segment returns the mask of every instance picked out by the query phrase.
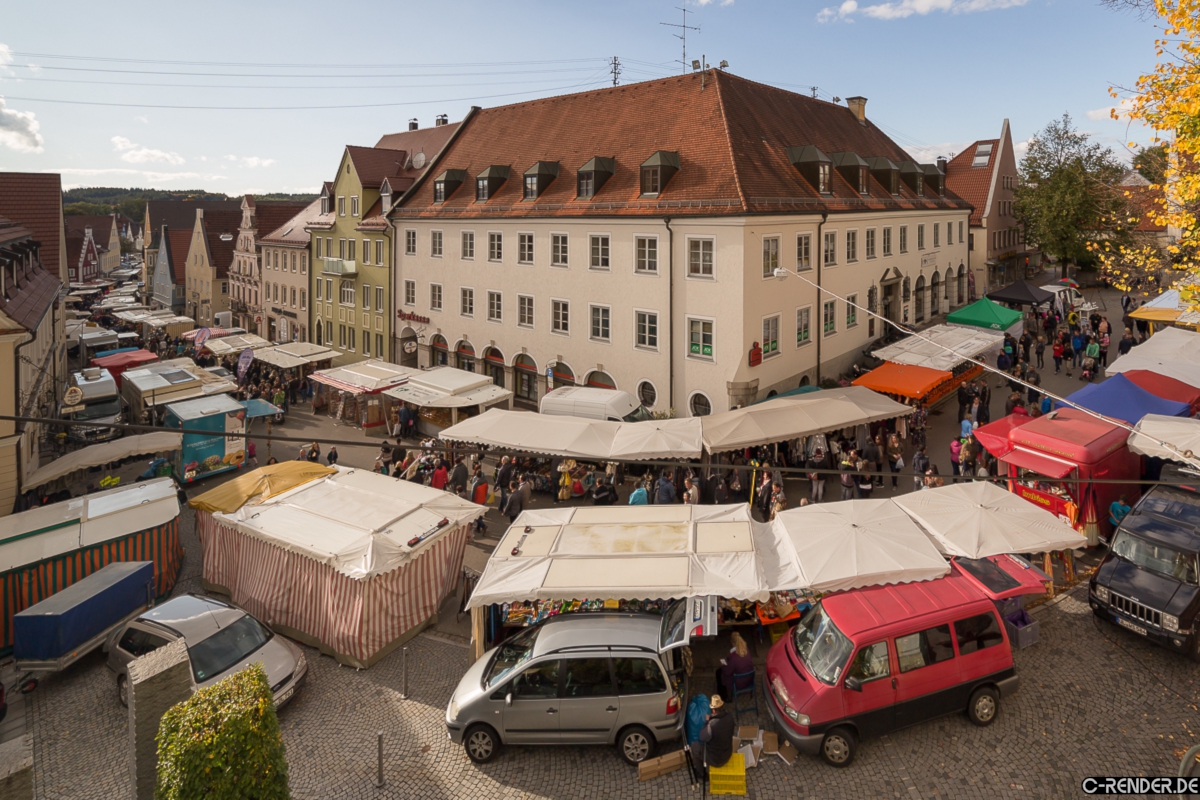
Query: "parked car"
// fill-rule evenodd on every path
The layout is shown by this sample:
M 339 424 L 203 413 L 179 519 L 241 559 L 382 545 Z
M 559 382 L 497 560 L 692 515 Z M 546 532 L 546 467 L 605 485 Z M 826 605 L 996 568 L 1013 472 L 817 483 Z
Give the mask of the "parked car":
M 1040 574 L 1012 558 L 1003 556 L 975 561 L 953 562 L 949 576 L 934 580 L 837 592 L 824 596 L 788 634 L 771 647 L 766 664 L 768 706 L 780 730 L 801 752 L 818 755 L 837 768 L 851 765 L 860 741 L 954 712 L 964 712 L 976 726 L 989 726 L 999 714 L 1001 699 L 1017 691 L 1019 683 L 1005 626 L 994 601 L 1041 591 Z
M 671 679 L 671 649 L 687 643 L 683 630 L 684 603 L 674 604 L 665 615 L 594 612 L 560 615 L 534 627 L 527 628 L 483 655 L 463 676 L 448 705 L 446 723 L 450 740 L 462 744 L 471 760 L 482 764 L 495 756 L 503 744 L 614 744 L 627 763 L 636 764 L 654 755 L 658 743 L 679 738 L 682 727 L 681 701 Z
M 128 705 L 128 664 L 135 659 L 181 638 L 185 641 L 191 662 L 193 690 L 203 688 L 256 662 L 261 662 L 271 685 L 277 708 L 289 702 L 307 672 L 306 658 L 298 646 L 271 630 L 245 611 L 213 598 L 185 594 L 148 610 L 115 632 L 103 646 L 108 655 L 107 666 L 116 673 L 118 698 L 123 705 Z
M 1089 603 L 1095 615 L 1175 651 L 1185 653 L 1194 661 L 1200 660 L 1200 498 L 1194 489 L 1195 478 L 1172 464 L 1163 469 L 1162 480 L 1191 482 L 1193 486 L 1158 485 L 1151 489 L 1124 518 L 1113 534 L 1108 553 L 1089 582 Z

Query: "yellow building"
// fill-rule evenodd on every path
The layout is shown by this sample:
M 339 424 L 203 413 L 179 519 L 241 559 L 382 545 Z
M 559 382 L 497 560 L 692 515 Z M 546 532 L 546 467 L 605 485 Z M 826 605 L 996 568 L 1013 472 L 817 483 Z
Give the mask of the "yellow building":
M 186 266 L 185 314 L 193 319 L 199 328 L 216 325 L 216 314 L 229 310 L 229 272 L 243 215 L 240 208 L 235 211 L 197 209 Z

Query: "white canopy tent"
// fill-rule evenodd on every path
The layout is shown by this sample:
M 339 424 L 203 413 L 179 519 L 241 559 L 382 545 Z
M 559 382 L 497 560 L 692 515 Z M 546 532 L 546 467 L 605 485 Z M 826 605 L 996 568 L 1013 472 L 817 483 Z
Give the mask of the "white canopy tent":
M 920 332 L 920 336 L 910 336 L 873 352 L 876 358 L 901 364 L 920 366 L 949 372 L 967 358 L 975 358 L 992 350 L 999 350 L 1003 342 L 1003 334 L 974 327 L 951 325 L 936 325 Z
M 527 510 L 517 518 L 491 556 L 468 605 L 473 609 L 496 603 L 556 599 L 668 599 L 710 595 L 765 602 L 773 588 L 801 586 L 802 578 L 792 563 L 777 557 L 788 548 L 772 525 L 755 522 L 745 504 L 714 506 L 607 506 Z
M 301 367 L 307 364 L 330 360 L 337 356 L 336 352 L 319 345 L 303 342 L 293 342 L 259 349 L 254 351 L 254 359 L 284 369 Z
M 1133 370 L 1148 370 L 1183 382 L 1200 389 L 1200 334 L 1174 327 L 1167 327 L 1159 331 L 1125 355 L 1118 358 L 1104 369 L 1107 375 L 1116 374 Z
M 892 501 L 922 527 L 942 554 L 973 559 L 1012 553 L 1038 553 L 1077 549 L 1087 546 L 1087 539 L 1050 512 L 988 481 L 974 481 L 900 495 Z
M 1134 452 L 1145 456 L 1162 458 L 1186 464 L 1200 470 L 1200 419 L 1163 416 L 1149 413 L 1140 420 L 1135 429 L 1139 433 L 1131 432 L 1127 440 L 1128 447 Z M 1163 443 L 1170 443 L 1175 449 L 1167 448 Z
M 248 348 L 254 350 L 270 347 L 272 343 L 259 336 L 247 333 L 243 334 L 227 336 L 206 341 L 203 348 L 208 350 L 213 354 L 219 356 L 239 354 Z
M 176 432 L 163 431 L 133 436 L 128 436 L 111 441 L 89 446 L 67 454 L 44 465 L 26 478 L 22 485 L 25 490 L 39 487 L 83 469 L 112 463 L 131 456 L 171 451 L 181 448 L 182 434 Z
M 926 534 L 897 504 L 887 499 L 862 499 L 800 507 L 781 512 L 771 524 L 780 536 L 787 538 L 802 581 L 794 586 L 777 588 L 805 588 L 823 592 L 936 579 L 949 573 L 949 565 Z
M 819 391 L 797 396 L 779 397 L 747 407 L 700 418 L 703 430 L 704 445 L 713 453 L 772 443 L 912 414 L 912 408 L 864 387 L 852 386 Z
M 615 459 L 647 460 L 665 458 L 699 458 L 703 446 L 701 418 L 658 420 L 624 423 L 496 409 L 491 409 L 444 430 L 438 435 L 444 440 L 486 445 L 508 449 L 596 461 Z
M 495 385 L 490 376 L 450 367 L 440 367 L 428 370 L 403 368 L 409 375 L 406 383 L 383 390 L 385 395 L 418 406 L 436 408 L 461 408 L 475 406 L 483 407 L 509 400 L 513 396 L 512 392 Z

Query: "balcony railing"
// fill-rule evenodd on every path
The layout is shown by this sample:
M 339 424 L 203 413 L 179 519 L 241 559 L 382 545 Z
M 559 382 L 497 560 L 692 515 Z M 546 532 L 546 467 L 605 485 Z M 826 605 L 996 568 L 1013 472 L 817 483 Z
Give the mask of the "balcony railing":
M 356 275 L 356 261 L 350 260 L 330 258 L 322 258 L 323 265 L 322 270 L 324 274 L 343 276 L 352 276 Z

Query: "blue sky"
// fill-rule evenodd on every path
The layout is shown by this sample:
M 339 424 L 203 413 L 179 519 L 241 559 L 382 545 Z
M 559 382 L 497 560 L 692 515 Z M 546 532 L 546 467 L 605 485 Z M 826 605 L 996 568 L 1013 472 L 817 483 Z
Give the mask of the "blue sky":
M 610 0 L 603 4 L 509 0 L 505 2 L 278 2 L 130 3 L 114 0 L 103 5 L 60 0 L 54 3 L 9 3 L 0 30 L 0 170 L 60 171 L 67 187 L 104 185 L 200 188 L 226 192 L 315 191 L 337 166 L 343 144 L 371 145 L 384 133 L 402 130 L 413 116 L 427 127 L 440 112 L 459 120 L 471 105 L 493 105 L 609 85 L 607 58 L 620 57 L 625 83 L 679 71 L 680 42 L 663 22 L 681 22 L 680 0 Z M 1128 86 L 1153 66 L 1153 25 L 1101 6 L 1098 0 L 686 0 L 689 8 L 688 59 L 728 60 L 732 73 L 804 93 L 816 86 L 821 97 L 867 96 L 867 115 L 923 161 L 956 152 L 972 141 L 998 135 L 1004 117 L 1010 118 L 1014 140 L 1020 143 L 1062 112 L 1126 157 L 1127 141 L 1147 142 L 1150 133 L 1107 118 L 1110 85 Z M 392 104 L 375 108 L 281 109 L 290 106 L 362 106 Z

